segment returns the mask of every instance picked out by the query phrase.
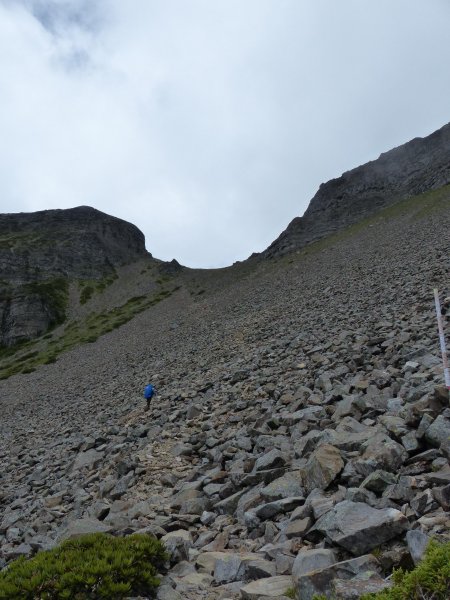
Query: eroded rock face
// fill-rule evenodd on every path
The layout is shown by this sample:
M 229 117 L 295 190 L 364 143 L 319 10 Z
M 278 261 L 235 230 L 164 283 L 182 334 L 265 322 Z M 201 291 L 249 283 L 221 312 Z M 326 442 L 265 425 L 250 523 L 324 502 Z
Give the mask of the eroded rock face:
M 425 138 L 416 138 L 407 143 L 380 155 L 378 159 L 346 172 L 340 177 L 321 185 L 318 191 L 311 201 L 303 217 L 296 217 L 287 228 L 261 255 L 265 258 L 273 258 L 293 251 L 355 223 L 398 201 L 450 183 L 450 123 Z
M 80 207 L 66 210 L 53 210 L 30 213 L 0 214 L 0 345 L 10 346 L 20 341 L 34 338 L 44 332 L 52 325 L 59 323 L 64 317 L 63 307 L 55 299 L 55 294 L 64 293 L 63 282 L 72 279 L 98 279 L 114 272 L 114 268 L 146 256 L 144 235 L 133 225 L 89 207 Z

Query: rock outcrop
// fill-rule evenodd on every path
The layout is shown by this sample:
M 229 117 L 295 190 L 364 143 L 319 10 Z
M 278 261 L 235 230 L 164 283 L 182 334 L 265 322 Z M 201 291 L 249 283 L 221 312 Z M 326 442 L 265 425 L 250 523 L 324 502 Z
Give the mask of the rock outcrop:
M 439 188 L 450 183 L 450 123 L 425 138 L 416 138 L 407 143 L 380 155 L 378 159 L 344 173 L 341 177 L 322 184 L 302 217 L 296 217 L 281 234 L 261 255 L 265 258 L 271 258 L 290 253 L 353 224 L 400 200 Z
M 20 341 L 33 338 L 47 330 L 51 325 L 61 322 L 64 316 L 64 301 L 68 281 L 72 279 L 92 280 L 112 274 L 116 267 L 133 261 L 146 255 L 144 235 L 133 225 L 89 207 L 84 206 L 65 210 L 51 210 L 32 213 L 4 214 L 0 216 L 0 345 L 12 345 Z

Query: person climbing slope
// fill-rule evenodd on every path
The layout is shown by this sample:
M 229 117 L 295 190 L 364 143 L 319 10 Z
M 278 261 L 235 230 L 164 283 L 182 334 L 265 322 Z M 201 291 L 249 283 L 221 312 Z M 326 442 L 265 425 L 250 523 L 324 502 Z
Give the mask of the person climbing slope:
M 147 384 L 144 389 L 144 396 L 147 402 L 146 409 L 144 410 L 148 411 L 150 407 L 150 402 L 156 391 L 153 385 L 151 384 Z

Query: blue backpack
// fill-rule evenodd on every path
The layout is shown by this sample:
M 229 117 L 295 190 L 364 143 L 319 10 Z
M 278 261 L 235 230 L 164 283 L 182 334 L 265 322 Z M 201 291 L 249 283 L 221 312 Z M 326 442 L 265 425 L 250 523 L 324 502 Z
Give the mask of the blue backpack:
M 154 385 L 149 384 L 145 386 L 144 393 L 144 397 L 147 399 L 151 399 L 154 394 L 155 390 L 153 386 Z

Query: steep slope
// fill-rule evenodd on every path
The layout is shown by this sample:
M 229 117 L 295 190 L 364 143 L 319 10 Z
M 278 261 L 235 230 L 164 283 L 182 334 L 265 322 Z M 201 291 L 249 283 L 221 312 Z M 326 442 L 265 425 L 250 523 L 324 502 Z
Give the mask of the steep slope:
M 76 347 L 30 375 L 18 375 L 0 382 L 0 464 L 2 499 L 0 507 L 0 544 L 3 561 L 53 545 L 57 539 L 85 530 L 104 530 L 122 534 L 149 530 L 165 540 L 172 554 L 172 567 L 160 597 L 181 599 L 255 598 L 295 587 L 300 598 L 310 598 L 313 591 L 334 594 L 332 586 L 346 587 L 346 580 L 361 575 L 351 583 L 356 590 L 380 588 L 392 566 L 412 563 L 405 531 L 416 527 L 418 535 L 448 538 L 450 521 L 449 500 L 450 415 L 447 391 L 443 388 L 432 289 L 438 285 L 444 298 L 449 292 L 449 261 L 450 191 L 448 187 L 400 203 L 361 223 L 281 260 L 260 262 L 253 270 L 244 265 L 214 274 L 196 275 L 204 293 L 191 294 L 185 286 L 93 343 Z M 142 387 L 151 379 L 159 392 L 149 413 L 143 411 Z M 313 577 L 303 565 L 315 564 L 321 574 Z
M 52 326 L 64 320 L 67 301 L 68 284 L 73 280 L 97 280 L 115 276 L 115 268 L 147 256 L 143 234 L 133 225 L 89 207 L 82 207 L 65 210 L 52 210 L 33 213 L 6 214 L 0 215 L 0 345 L 11 346 L 18 342 L 36 337 Z
M 425 138 L 417 138 L 401 146 L 382 154 L 378 159 L 344 173 L 341 177 L 322 184 L 309 205 L 303 217 L 296 217 L 286 229 L 261 255 L 266 258 L 278 257 L 301 248 L 310 243 L 342 229 L 402 199 L 444 186 L 450 182 L 450 123 Z

